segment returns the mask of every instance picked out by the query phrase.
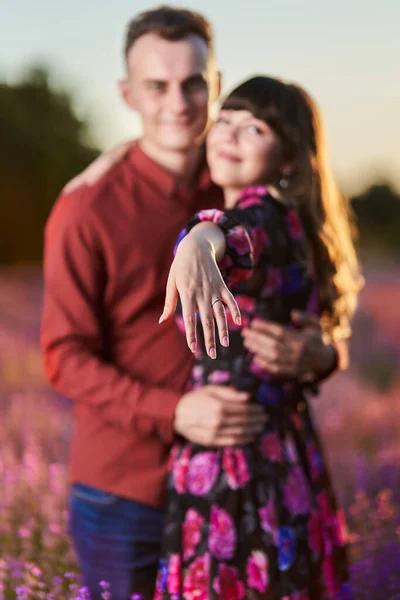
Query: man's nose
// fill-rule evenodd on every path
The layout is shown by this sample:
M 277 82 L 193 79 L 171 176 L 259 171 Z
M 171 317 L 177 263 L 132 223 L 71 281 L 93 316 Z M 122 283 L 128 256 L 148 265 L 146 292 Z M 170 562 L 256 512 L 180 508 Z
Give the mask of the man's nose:
M 178 113 L 183 112 L 187 109 L 188 105 L 188 100 L 187 96 L 181 86 L 175 86 L 170 89 L 169 100 L 169 104 L 171 109 Z

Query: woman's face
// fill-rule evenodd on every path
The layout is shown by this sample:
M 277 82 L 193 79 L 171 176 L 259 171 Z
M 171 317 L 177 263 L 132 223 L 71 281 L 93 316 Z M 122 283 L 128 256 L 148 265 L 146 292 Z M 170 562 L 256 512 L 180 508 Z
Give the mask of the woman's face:
M 284 154 L 282 142 L 276 133 L 263 121 L 255 118 L 251 112 L 246 110 L 221 110 L 218 120 L 211 129 L 207 138 L 207 158 L 213 181 L 224 188 L 242 189 L 251 185 L 271 183 L 274 178 L 278 177 Z

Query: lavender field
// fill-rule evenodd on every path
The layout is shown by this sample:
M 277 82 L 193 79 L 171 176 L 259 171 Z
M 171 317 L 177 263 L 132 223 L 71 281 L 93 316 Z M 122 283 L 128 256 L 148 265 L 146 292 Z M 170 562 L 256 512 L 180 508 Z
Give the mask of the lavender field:
M 41 600 L 86 598 L 85 590 L 80 588 L 77 565 L 66 534 L 66 463 L 71 426 L 70 403 L 54 395 L 44 379 L 38 342 L 41 295 L 40 273 L 35 269 L 3 269 L 0 275 L 0 599 Z M 320 396 L 313 404 L 339 498 L 346 510 L 351 546 L 353 585 L 358 600 L 398 600 L 400 596 L 400 405 L 400 272 L 374 267 L 366 271 L 368 284 L 362 296 L 361 305 L 355 320 L 351 369 L 325 385 Z M 105 588 L 103 595 L 106 600 L 110 594 Z

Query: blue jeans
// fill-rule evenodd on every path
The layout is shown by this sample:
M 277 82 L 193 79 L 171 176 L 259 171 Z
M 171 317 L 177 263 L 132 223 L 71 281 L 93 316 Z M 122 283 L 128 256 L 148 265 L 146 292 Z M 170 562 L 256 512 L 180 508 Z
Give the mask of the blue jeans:
M 69 532 L 74 544 L 82 572 L 85 585 L 89 588 L 93 600 L 100 599 L 101 589 L 98 582 L 106 581 L 111 585 L 110 590 L 113 600 L 128 600 L 131 594 L 138 593 L 143 595 L 144 600 L 152 600 L 160 555 L 163 529 L 163 512 L 138 502 L 130 500 L 81 484 L 73 484 L 70 489 L 69 506 Z

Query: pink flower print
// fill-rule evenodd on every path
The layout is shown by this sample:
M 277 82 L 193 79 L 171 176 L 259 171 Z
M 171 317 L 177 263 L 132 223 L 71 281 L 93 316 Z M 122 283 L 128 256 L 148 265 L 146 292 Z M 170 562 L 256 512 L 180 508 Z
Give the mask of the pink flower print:
M 172 472 L 178 458 L 180 450 L 180 448 L 179 444 L 174 444 L 171 449 L 168 462 L 168 472 Z
M 240 206 L 243 206 L 243 201 L 248 200 L 254 202 L 256 205 L 260 203 L 262 197 L 268 194 L 268 190 L 267 187 L 260 185 L 253 185 L 255 186 L 250 186 L 241 191 L 239 195 Z
M 219 458 L 216 452 L 208 451 L 210 452 L 201 452 L 193 456 L 189 464 L 187 476 L 188 484 L 188 489 L 191 494 L 198 496 L 202 496 L 208 494 L 215 482 L 219 473 Z
M 210 557 L 209 553 L 207 553 L 195 559 L 190 565 L 184 580 L 184 600 L 209 600 L 208 589 L 208 584 L 210 565 Z
M 261 293 L 261 297 L 268 297 L 276 293 L 281 286 L 283 282 L 282 272 L 278 267 L 270 266 L 268 268 L 266 280 Z
M 292 515 L 307 514 L 310 510 L 311 503 L 310 500 L 310 494 L 306 480 L 301 468 L 297 466 L 295 466 L 290 469 L 284 488 L 284 503 L 288 510 Z
M 269 239 L 263 227 L 260 224 L 251 229 L 251 237 L 253 242 L 254 252 L 254 260 L 255 264 L 258 264 L 261 254 L 265 247 L 269 245 Z
M 238 475 L 240 487 L 244 487 L 246 483 L 250 480 L 251 476 L 247 459 L 243 450 L 237 448 L 236 453 L 236 458 L 238 471 Z
M 238 569 L 222 563 L 219 566 L 218 571 L 218 575 L 213 582 L 213 589 L 218 595 L 219 600 L 240 600 L 245 597 L 245 588 L 243 584 L 239 579 L 238 573 Z
M 200 221 L 208 221 L 216 223 L 224 216 L 223 212 L 217 209 L 206 209 L 208 210 L 203 210 L 198 212 L 197 216 Z
M 224 510 L 215 506 L 211 506 L 211 520 L 209 532 L 209 549 L 212 555 L 219 560 L 230 559 L 233 557 L 236 545 L 236 533 L 231 516 Z
M 223 454 L 222 467 L 226 477 L 228 485 L 232 489 L 239 489 L 239 483 L 236 468 L 235 452 L 233 448 L 228 447 L 223 450 Z
M 250 478 L 250 474 L 247 461 L 245 456 L 243 450 L 230 448 L 224 448 L 222 465 L 228 484 L 231 489 L 236 489 L 243 488 Z
M 180 494 L 186 492 L 187 478 L 189 464 L 191 453 L 191 448 L 187 445 L 183 450 L 180 456 L 176 461 L 172 468 L 175 487 L 176 491 Z
M 265 592 L 268 584 L 268 559 L 264 552 L 258 550 L 254 550 L 248 560 L 246 569 L 247 581 L 249 587 L 258 591 L 261 593 Z
M 235 286 L 250 278 L 252 274 L 252 270 L 249 268 L 250 269 L 244 268 L 237 268 L 233 267 L 229 272 L 229 282 L 230 286 Z
M 241 325 L 239 325 L 233 320 L 232 315 L 229 309 L 227 307 L 226 309 L 227 325 L 230 330 L 238 330 L 242 328 L 242 327 L 246 327 L 248 326 L 250 321 L 248 316 L 242 312 L 241 313 Z M 236 297 L 236 301 L 237 299 L 239 297 Z
M 253 252 L 253 248 L 251 240 L 246 230 L 243 226 L 239 225 L 232 228 L 228 231 L 226 242 L 228 247 L 233 249 L 241 256 Z
M 332 555 L 323 560 L 322 567 L 323 576 L 326 589 L 329 598 L 333 600 L 336 599 L 339 590 L 339 586 L 336 578 L 335 565 Z
M 298 240 L 302 239 L 303 235 L 303 230 L 299 215 L 296 210 L 293 209 L 288 211 L 286 218 L 289 236 L 294 240 Z
M 233 263 L 232 259 L 229 255 L 225 254 L 218 263 L 218 266 L 221 271 L 226 271 L 230 269 L 232 267 Z
M 310 515 L 308 523 L 308 527 L 309 545 L 312 551 L 314 556 L 318 558 L 320 556 L 322 549 L 322 537 L 321 524 L 318 512 L 313 511 Z
M 162 581 L 164 575 L 160 569 L 157 574 L 155 592 L 153 598 L 153 600 L 162 600 L 163 596 Z
M 261 451 L 264 458 L 272 462 L 281 462 L 283 457 L 282 456 L 282 447 L 281 442 L 277 433 L 274 432 L 270 432 L 263 435 L 260 442 Z
M 203 375 L 204 371 L 204 370 L 203 366 L 199 365 L 195 365 L 192 370 L 192 378 L 197 381 L 200 380 Z
M 277 517 L 274 505 L 271 499 L 266 505 L 258 510 L 258 511 L 262 529 L 267 533 L 270 533 L 275 543 L 277 543 L 278 531 Z
M 175 554 L 170 556 L 168 564 L 167 588 L 169 594 L 176 594 L 180 592 L 181 570 L 181 559 L 179 554 Z
M 216 370 L 210 374 L 209 379 L 208 377 L 208 382 L 214 384 L 221 384 L 229 382 L 231 379 L 231 373 L 228 371 L 222 371 Z
M 256 196 L 250 196 L 240 201 L 240 207 L 243 208 L 247 208 L 253 206 L 258 206 L 262 204 L 262 201 L 260 197 Z
M 193 556 L 194 556 L 196 547 L 200 543 L 202 535 L 202 527 L 205 521 L 205 520 L 194 508 L 187 510 L 183 524 L 183 538 L 184 556 L 184 560 L 187 560 Z

